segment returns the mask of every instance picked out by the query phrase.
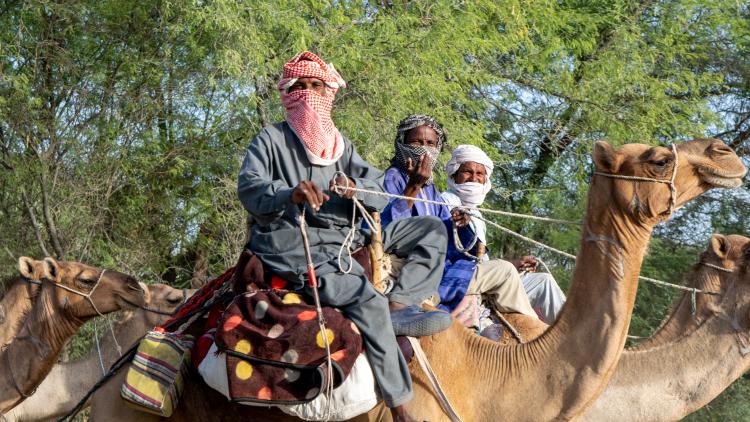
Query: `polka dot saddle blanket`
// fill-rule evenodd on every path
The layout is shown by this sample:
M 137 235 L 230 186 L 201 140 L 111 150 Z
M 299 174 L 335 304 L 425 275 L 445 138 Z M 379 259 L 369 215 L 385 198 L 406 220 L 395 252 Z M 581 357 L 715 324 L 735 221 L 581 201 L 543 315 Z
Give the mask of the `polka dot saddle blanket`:
M 332 307 L 323 307 L 323 314 L 326 324 L 326 332 L 321 334 L 314 306 L 307 304 L 299 294 L 290 291 L 270 289 L 253 291 L 237 295 L 226 309 L 218 322 L 215 340 L 218 349 L 226 354 L 226 366 L 230 399 L 238 402 L 266 404 L 293 404 L 306 402 L 315 399 L 323 390 L 326 380 L 326 351 L 323 335 L 327 336 L 332 356 L 334 387 L 339 385 L 347 377 L 362 349 L 362 340 L 357 327 L 340 312 Z

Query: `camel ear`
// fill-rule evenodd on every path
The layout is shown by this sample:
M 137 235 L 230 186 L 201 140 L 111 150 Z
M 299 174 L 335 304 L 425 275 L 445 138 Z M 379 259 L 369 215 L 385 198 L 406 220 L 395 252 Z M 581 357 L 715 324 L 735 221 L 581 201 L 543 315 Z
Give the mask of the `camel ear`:
M 722 235 L 718 234 L 713 234 L 710 239 L 710 247 L 714 254 L 721 259 L 725 259 L 727 255 L 729 250 L 729 246 L 726 237 Z
M 622 154 L 614 149 L 612 146 L 605 141 L 597 141 L 594 146 L 593 159 L 598 170 L 609 173 L 617 173 L 622 163 L 624 158 Z
M 35 270 L 37 269 L 36 266 L 37 261 L 29 257 L 22 256 L 18 260 L 18 267 L 20 274 L 24 277 L 28 279 L 32 279 L 33 280 L 37 278 L 36 276 L 37 272 Z
M 60 275 L 60 269 L 58 264 L 56 260 L 50 257 L 46 257 L 43 262 L 43 271 L 44 277 L 50 280 L 55 281 L 59 281 Z
M 151 297 L 152 299 L 151 291 L 148 286 L 144 283 L 139 281 L 138 283 L 140 287 L 144 293 L 144 303 L 148 305 L 149 304 L 151 303 Z

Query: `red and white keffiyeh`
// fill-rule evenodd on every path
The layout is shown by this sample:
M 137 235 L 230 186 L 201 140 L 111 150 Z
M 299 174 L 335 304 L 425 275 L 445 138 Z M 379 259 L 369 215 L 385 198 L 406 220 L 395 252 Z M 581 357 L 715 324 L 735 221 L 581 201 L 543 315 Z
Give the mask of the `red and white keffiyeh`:
M 343 138 L 331 118 L 331 111 L 336 92 L 341 87 L 346 87 L 345 83 L 332 64 L 327 64 L 316 55 L 306 51 L 297 55 L 284 65 L 282 78 L 278 85 L 282 103 L 286 110 L 287 121 L 302 142 L 310 162 L 315 165 L 326 166 L 335 163 L 343 153 L 344 147 Z M 320 79 L 328 86 L 325 95 L 320 95 L 316 91 L 304 89 L 291 92 L 286 92 L 298 79 L 305 77 Z

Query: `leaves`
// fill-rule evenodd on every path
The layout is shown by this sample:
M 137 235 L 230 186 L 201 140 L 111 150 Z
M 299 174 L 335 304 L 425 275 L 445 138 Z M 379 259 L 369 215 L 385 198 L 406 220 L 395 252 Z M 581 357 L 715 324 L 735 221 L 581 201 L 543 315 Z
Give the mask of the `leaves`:
M 244 149 L 262 126 L 285 118 L 275 88 L 282 64 L 296 53 L 309 48 L 334 64 L 350 85 L 339 92 L 334 109 L 334 122 L 368 160 L 384 168 L 389 161 L 397 122 L 410 113 L 431 113 L 446 126 L 450 147 L 464 143 L 482 146 L 497 163 L 488 207 L 575 219 L 582 218 L 590 171 L 589 151 L 594 141 L 664 143 L 699 136 L 719 135 L 745 156 L 750 136 L 750 22 L 747 2 L 683 0 L 561 0 L 355 2 L 349 1 L 252 1 L 75 0 L 62 3 L 34 0 L 10 3 L 0 17 L 0 217 L 3 223 L 0 240 L 13 255 L 38 255 L 59 240 L 65 258 L 110 265 L 150 281 L 165 278 L 178 285 L 188 284 L 196 255 L 208 255 L 211 274 L 217 274 L 232 263 L 244 239 L 244 212 L 235 197 L 234 182 Z M 671 224 L 659 228 L 643 273 L 666 278 L 688 267 L 712 231 L 747 233 L 747 190 L 726 195 L 713 194 L 686 207 Z M 662 316 L 672 294 L 657 288 L 641 288 L 632 329 L 645 336 Z M 579 230 L 503 219 L 503 223 L 564 250 L 576 250 Z M 527 254 L 529 246 L 498 234 L 491 234 L 493 254 Z M 544 258 L 561 280 L 566 280 L 572 264 L 533 249 Z M 49 195 L 50 222 L 43 218 L 42 187 Z M 10 256 L 1 255 L 6 273 L 15 267 Z M 39 234 L 32 229 L 29 208 L 39 223 Z M 28 194 L 30 208 L 23 205 L 22 191 Z

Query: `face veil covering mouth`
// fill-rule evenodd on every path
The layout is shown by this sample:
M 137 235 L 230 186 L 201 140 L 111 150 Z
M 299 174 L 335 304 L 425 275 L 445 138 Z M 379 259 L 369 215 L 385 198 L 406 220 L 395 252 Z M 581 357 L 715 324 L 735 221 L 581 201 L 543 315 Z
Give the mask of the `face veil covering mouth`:
M 440 151 L 437 148 L 425 146 L 413 146 L 402 144 L 396 144 L 396 153 L 392 161 L 393 165 L 405 171 L 408 171 L 408 159 L 412 160 L 412 166 L 417 166 L 420 158 L 424 155 L 430 160 L 430 169 L 434 168 Z M 431 176 L 428 183 L 432 183 L 432 176 Z
M 474 182 L 467 182 L 460 184 L 456 184 L 452 182 L 452 179 L 449 179 L 449 191 L 455 193 L 460 198 L 463 205 L 475 207 L 479 206 L 484 202 L 487 192 L 485 189 L 485 184 L 482 184 Z
M 491 159 L 478 147 L 471 145 L 459 145 L 453 152 L 451 158 L 444 168 L 448 177 L 448 184 L 449 190 L 456 194 L 461 200 L 464 205 L 476 207 L 480 205 L 484 202 L 486 195 L 491 189 L 491 176 L 494 165 Z M 467 182 L 460 184 L 456 184 L 453 177 L 464 162 L 474 162 L 484 165 L 486 172 L 485 183 Z
M 284 65 L 283 76 L 278 85 L 282 103 L 286 111 L 287 122 L 305 147 L 306 156 L 313 165 L 326 166 L 333 164 L 342 156 L 344 148 L 343 138 L 330 116 L 337 89 L 347 86 L 332 64 L 327 64 L 314 54 L 309 52 L 301 52 Z M 288 89 L 300 78 L 315 78 L 324 82 L 326 86 L 324 96 L 313 90 L 304 89 L 288 92 Z
M 397 133 L 394 142 L 394 156 L 391 161 L 391 165 L 405 172 L 408 172 L 408 159 L 412 159 L 412 165 L 416 166 L 421 156 L 426 155 L 430 160 L 431 169 L 434 168 L 441 150 L 446 141 L 446 136 L 443 127 L 433 117 L 426 115 L 411 115 L 402 120 L 397 127 Z M 427 126 L 434 130 L 437 134 L 438 138 L 436 147 L 422 146 L 413 146 L 405 144 L 406 135 L 411 130 L 420 126 Z M 432 175 L 427 183 L 433 183 Z

